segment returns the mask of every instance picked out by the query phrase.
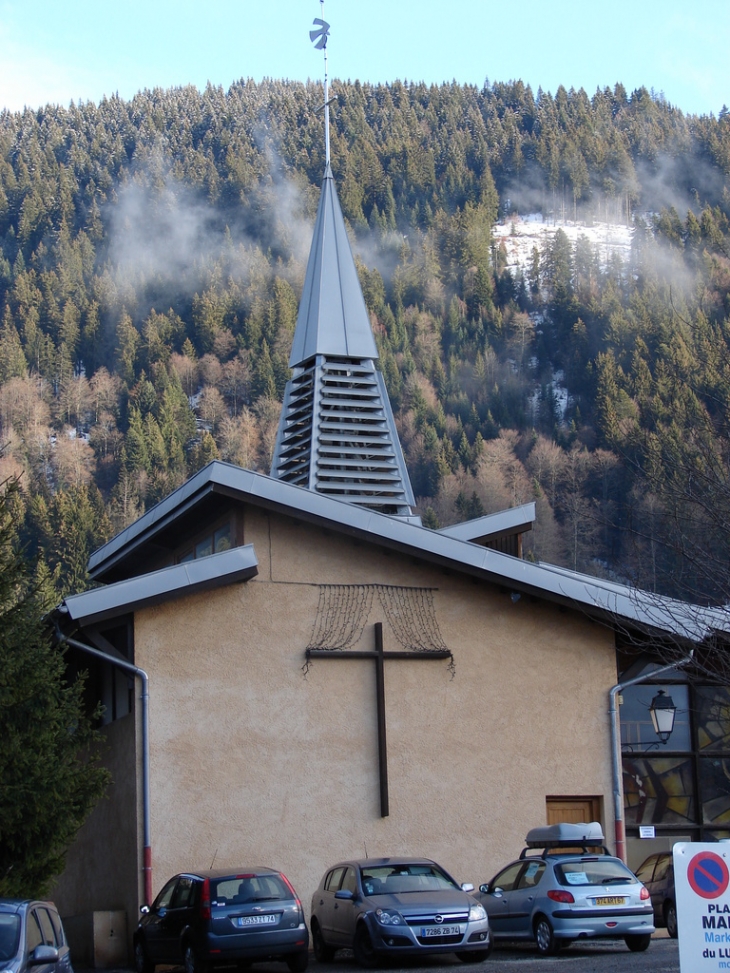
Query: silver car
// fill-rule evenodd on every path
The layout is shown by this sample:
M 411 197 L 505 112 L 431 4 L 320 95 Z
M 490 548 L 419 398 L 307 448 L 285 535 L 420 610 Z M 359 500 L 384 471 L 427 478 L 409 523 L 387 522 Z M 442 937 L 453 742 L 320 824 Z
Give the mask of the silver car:
M 10 899 L 0 899 L 0 969 L 6 973 L 73 973 L 69 950 L 61 920 L 54 904 L 46 901 Z
M 541 955 L 552 955 L 575 940 L 601 938 L 622 938 L 631 951 L 642 951 L 648 949 L 654 929 L 653 911 L 649 892 L 621 860 L 610 855 L 605 847 L 600 823 L 587 824 L 562 824 L 534 829 L 528 833 L 525 847 L 519 859 L 506 866 L 488 882 L 480 886 L 478 897 L 488 914 L 493 937 L 497 940 L 534 940 Z
M 328 869 L 312 899 L 310 927 L 315 955 L 320 962 L 331 962 L 337 949 L 351 948 L 359 965 L 368 968 L 375 967 L 381 957 L 453 952 L 463 962 L 482 962 L 492 950 L 489 924 L 485 910 L 469 893 L 474 887 L 468 884 L 461 886 L 434 861 L 411 858 L 371 858 L 338 863 Z

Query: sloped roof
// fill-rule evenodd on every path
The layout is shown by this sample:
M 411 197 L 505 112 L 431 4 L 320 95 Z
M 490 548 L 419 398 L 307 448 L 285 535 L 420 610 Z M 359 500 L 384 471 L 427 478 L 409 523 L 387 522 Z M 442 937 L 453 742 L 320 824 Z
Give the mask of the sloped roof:
M 525 561 L 428 528 L 313 492 L 230 464 L 214 461 L 93 554 L 88 565 L 91 575 L 97 582 L 123 573 L 127 564 L 144 555 L 145 546 L 154 547 L 156 535 L 209 499 L 213 492 L 340 533 L 499 585 L 512 593 L 530 595 L 571 607 L 606 620 L 611 618 L 698 641 L 713 632 L 730 630 L 729 614 L 721 609 L 704 608 L 543 563 Z M 94 591 L 73 597 L 85 598 Z
M 177 597 L 237 582 L 247 581 L 258 573 L 258 562 L 252 545 L 246 545 L 189 561 L 67 597 L 64 601 L 62 612 L 75 622 L 82 625 L 94 624 L 123 613 L 165 602 Z
M 498 537 L 510 533 L 521 533 L 530 530 L 535 520 L 536 512 L 535 502 L 522 505 L 439 529 L 439 533 L 459 540 L 475 542 L 491 537 Z
M 328 163 L 325 172 L 289 364 L 292 369 L 321 354 L 337 357 L 357 359 L 377 359 L 378 354 L 336 191 L 331 169 Z

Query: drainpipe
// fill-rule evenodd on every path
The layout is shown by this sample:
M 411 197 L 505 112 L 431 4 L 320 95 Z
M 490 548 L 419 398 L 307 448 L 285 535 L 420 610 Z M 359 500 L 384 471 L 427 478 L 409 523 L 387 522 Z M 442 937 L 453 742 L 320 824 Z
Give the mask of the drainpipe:
M 617 696 L 624 689 L 649 680 L 654 681 L 657 677 L 691 663 L 695 649 L 692 649 L 687 657 L 653 671 L 615 685 L 609 692 L 609 712 L 611 728 L 612 750 L 613 797 L 614 803 L 615 837 L 616 856 L 626 863 L 625 834 L 623 811 L 623 798 L 620 729 L 620 723 L 617 706 Z
M 144 903 L 153 902 L 152 885 L 150 810 L 150 763 L 149 756 L 148 675 L 144 670 L 124 660 L 113 657 L 94 647 L 85 644 L 63 634 L 57 624 L 56 631 L 58 639 L 86 653 L 90 654 L 139 678 L 141 683 L 142 752 L 143 855 L 143 869 Z

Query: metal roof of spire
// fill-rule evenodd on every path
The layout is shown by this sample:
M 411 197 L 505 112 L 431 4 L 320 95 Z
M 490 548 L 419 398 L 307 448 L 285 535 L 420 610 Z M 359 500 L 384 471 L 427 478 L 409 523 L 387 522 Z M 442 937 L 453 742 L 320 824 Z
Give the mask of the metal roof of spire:
M 377 359 L 378 354 L 351 249 L 330 166 L 326 165 L 321 194 L 289 364 L 293 369 L 319 354 L 339 355 L 356 358 L 363 357 Z
M 328 157 L 327 138 L 325 172 L 289 364 L 294 371 L 286 389 L 270 476 L 356 504 L 403 518 L 418 520 L 411 510 L 415 502 L 382 374 L 374 368 L 378 355 Z M 325 49 L 329 26 L 323 19 L 314 21 L 323 29 L 310 32 L 312 39 L 319 38 L 317 46 Z M 325 128 L 328 133 L 328 105 L 325 67 Z

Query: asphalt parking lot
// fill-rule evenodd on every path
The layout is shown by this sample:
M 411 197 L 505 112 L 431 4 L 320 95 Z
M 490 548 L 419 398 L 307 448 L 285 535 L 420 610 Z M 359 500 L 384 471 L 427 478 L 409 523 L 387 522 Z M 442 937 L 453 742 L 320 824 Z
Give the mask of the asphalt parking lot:
M 487 973 L 493 967 L 500 973 L 630 973 L 680 973 L 677 941 L 668 938 L 663 930 L 654 937 L 648 951 L 641 953 L 631 953 L 622 941 L 616 942 L 605 941 L 579 945 L 575 943 L 554 957 L 543 958 L 538 955 L 533 945 L 500 946 L 493 950 L 489 959 L 479 964 L 465 964 L 452 956 L 420 958 L 408 964 L 386 963 L 380 968 L 388 973 L 414 973 L 419 970 L 428 973 Z M 311 955 L 307 973 L 356 973 L 359 969 L 349 951 L 338 952 L 334 963 L 321 964 Z M 253 965 L 251 973 L 289 973 L 283 962 Z M 157 973 L 183 973 L 182 967 L 157 967 Z M 119 969 L 105 973 L 135 973 L 130 969 Z M 76 973 L 93 973 L 76 968 Z

